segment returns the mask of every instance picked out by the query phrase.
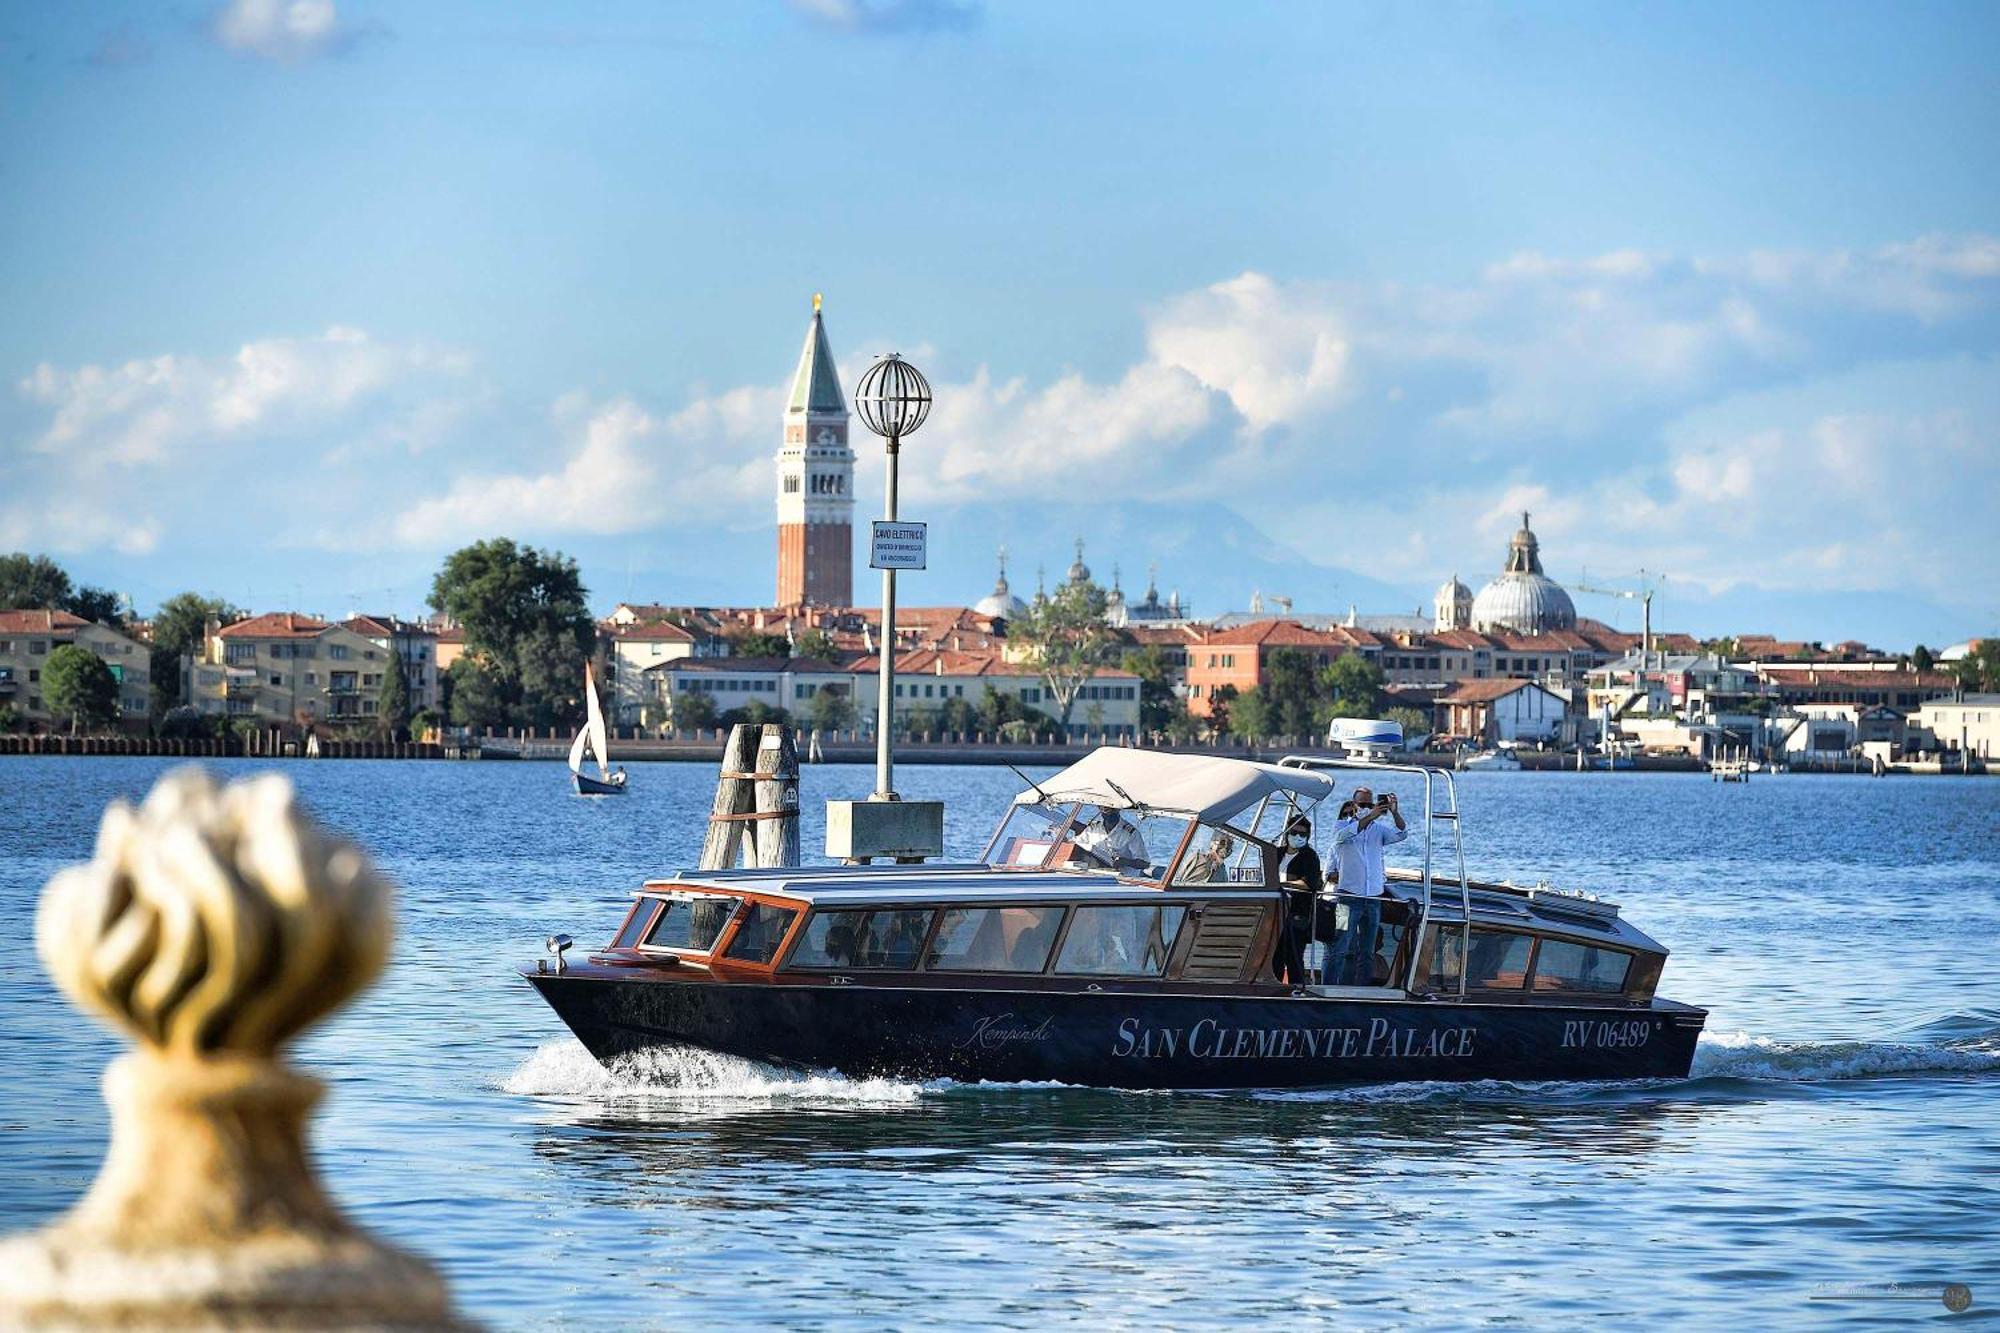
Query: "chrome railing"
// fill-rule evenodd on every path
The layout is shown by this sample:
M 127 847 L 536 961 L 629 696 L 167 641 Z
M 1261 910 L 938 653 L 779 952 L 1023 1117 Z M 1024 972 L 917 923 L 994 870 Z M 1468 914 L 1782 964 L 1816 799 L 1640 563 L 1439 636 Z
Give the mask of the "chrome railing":
M 1424 785 L 1424 839 L 1421 876 L 1422 898 L 1416 929 L 1410 936 L 1410 954 L 1404 989 L 1414 992 L 1433 903 L 1436 823 L 1448 823 L 1452 836 L 1459 910 L 1457 924 L 1461 931 L 1461 962 L 1458 971 L 1458 994 L 1465 995 L 1465 959 L 1469 956 L 1470 896 L 1455 779 L 1450 771 L 1426 766 L 1306 755 L 1286 755 L 1278 761 L 1281 766 L 1309 769 L 1342 769 L 1378 773 L 1390 772 L 1421 777 Z M 1441 781 L 1446 808 L 1438 809 L 1434 793 Z

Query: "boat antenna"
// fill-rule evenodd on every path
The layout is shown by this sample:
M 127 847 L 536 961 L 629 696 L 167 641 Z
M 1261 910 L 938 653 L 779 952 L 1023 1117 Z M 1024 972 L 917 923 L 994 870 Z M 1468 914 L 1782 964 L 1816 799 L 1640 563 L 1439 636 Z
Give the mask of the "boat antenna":
M 1038 801 L 1046 801 L 1048 797 L 1046 792 L 1031 778 L 1020 769 L 1011 763 L 1005 763 L 1007 767 L 1017 775 L 1034 793 Z
M 1137 801 L 1117 783 L 1106 778 L 1106 785 L 1125 801 L 1128 807 L 1144 815 L 1148 809 L 1141 803 Z

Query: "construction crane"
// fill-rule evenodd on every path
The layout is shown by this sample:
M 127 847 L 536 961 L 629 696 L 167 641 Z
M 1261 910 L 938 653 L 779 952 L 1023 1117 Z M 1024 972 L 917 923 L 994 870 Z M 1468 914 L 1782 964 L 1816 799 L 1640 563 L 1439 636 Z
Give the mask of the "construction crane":
M 1586 593 L 1611 596 L 1640 601 L 1642 605 L 1642 660 L 1649 660 L 1652 652 L 1651 618 L 1650 614 L 1652 600 L 1657 590 L 1657 583 L 1664 581 L 1665 575 L 1654 575 L 1650 583 L 1646 570 L 1638 571 L 1639 591 L 1592 585 L 1587 582 L 1587 570 L 1582 575 L 1578 583 L 1572 585 L 1575 591 Z

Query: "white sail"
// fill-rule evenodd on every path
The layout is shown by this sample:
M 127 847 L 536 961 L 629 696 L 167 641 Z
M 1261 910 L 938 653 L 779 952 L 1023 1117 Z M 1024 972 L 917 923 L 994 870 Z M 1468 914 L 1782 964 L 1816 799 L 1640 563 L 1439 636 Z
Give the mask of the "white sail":
M 589 738 L 588 727 L 579 729 L 571 747 L 568 758 L 569 769 L 574 774 L 580 774 L 582 762 Z
M 608 780 L 610 775 L 608 760 L 608 744 L 605 725 L 595 686 L 590 664 L 586 660 L 586 686 L 587 732 L 590 746 L 601 779 Z

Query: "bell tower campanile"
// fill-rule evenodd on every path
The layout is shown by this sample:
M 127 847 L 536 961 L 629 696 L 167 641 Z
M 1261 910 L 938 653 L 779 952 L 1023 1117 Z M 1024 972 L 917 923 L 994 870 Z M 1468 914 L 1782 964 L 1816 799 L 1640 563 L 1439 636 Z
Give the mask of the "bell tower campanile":
M 853 453 L 848 445 L 849 415 L 820 314 L 820 296 L 814 295 L 812 319 L 787 401 L 782 448 L 778 456 L 778 561 L 776 599 L 778 605 L 850 606 L 853 600 Z

